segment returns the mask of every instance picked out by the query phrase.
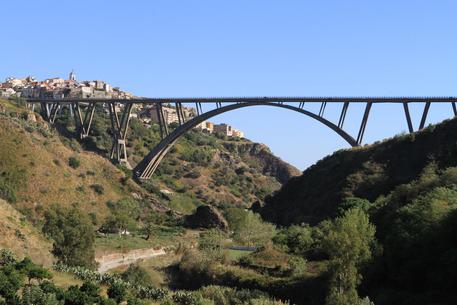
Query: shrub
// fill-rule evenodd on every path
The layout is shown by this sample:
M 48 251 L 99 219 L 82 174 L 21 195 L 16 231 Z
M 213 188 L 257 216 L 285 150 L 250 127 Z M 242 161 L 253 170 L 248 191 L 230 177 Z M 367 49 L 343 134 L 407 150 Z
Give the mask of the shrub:
M 104 194 L 104 187 L 102 185 L 98 184 L 92 184 L 91 186 L 90 184 L 90 188 L 97 194 L 100 195 Z
M 78 168 L 80 165 L 80 160 L 75 157 L 70 157 L 69 159 L 69 163 L 68 163 L 70 167 L 72 167 L 74 169 Z
M 16 191 L 14 187 L 1 180 L 0 181 L 0 198 L 1 198 L 9 202 L 13 203 L 17 201 Z
M 305 271 L 306 273 L 307 268 L 306 264 L 306 260 L 301 257 L 297 256 L 294 256 L 289 259 L 289 269 L 292 276 L 297 276 L 302 275 Z
M 200 177 L 201 175 L 201 173 L 199 171 L 195 170 L 192 171 L 184 175 L 185 178 L 189 178 L 196 179 Z
M 122 279 L 135 285 L 147 285 L 152 283 L 151 277 L 150 276 L 145 269 L 137 265 L 135 265 L 131 264 L 126 271 L 124 271 L 121 275 Z
M 3 266 L 17 262 L 14 254 L 11 250 L 7 249 L 0 249 L 0 266 Z
M 108 288 L 107 293 L 108 297 L 111 299 L 113 299 L 117 301 L 115 302 L 121 303 L 125 298 L 127 293 L 125 285 L 115 282 Z
M 281 229 L 278 233 L 273 239 L 274 243 L 282 247 L 284 250 L 294 254 L 303 255 L 314 246 L 316 242 L 313 236 L 313 228 L 307 226 L 303 226 L 293 225 L 283 229 Z

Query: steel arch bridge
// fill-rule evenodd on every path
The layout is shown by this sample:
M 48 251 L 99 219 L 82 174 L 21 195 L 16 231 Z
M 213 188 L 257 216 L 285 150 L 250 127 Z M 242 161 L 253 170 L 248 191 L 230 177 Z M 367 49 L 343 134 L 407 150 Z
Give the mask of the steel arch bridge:
M 136 179 L 149 179 L 154 173 L 163 158 L 182 135 L 204 121 L 220 114 L 237 109 L 254 106 L 271 106 L 291 110 L 305 115 L 325 125 L 335 132 L 353 147 L 361 145 L 373 104 L 393 103 L 402 106 L 409 133 L 415 132 L 409 109 L 409 103 L 419 103 L 424 105 L 417 131 L 425 127 L 428 113 L 432 104 L 441 103 L 446 103 L 450 105 L 452 110 L 452 116 L 457 116 L 457 97 L 253 97 L 244 98 L 147 98 L 127 99 L 27 99 L 28 104 L 34 109 L 35 104 L 40 104 L 40 110 L 43 117 L 53 124 L 63 108 L 68 107 L 75 121 L 76 126 L 81 138 L 87 137 L 90 132 L 96 104 L 102 104 L 108 111 L 110 117 L 113 142 L 110 157 L 116 162 L 128 164 L 126 145 L 126 139 L 132 108 L 134 104 L 155 105 L 161 136 L 161 140 L 133 170 Z M 365 108 L 356 138 L 343 129 L 349 106 L 356 103 L 363 104 Z M 170 133 L 164 115 L 163 105 L 174 104 L 180 125 Z M 333 122 L 324 117 L 326 108 L 329 103 L 342 105 L 338 122 Z M 185 117 L 183 110 L 183 104 L 195 103 L 197 115 L 189 119 Z M 320 104 L 318 114 L 306 109 L 307 104 Z M 201 104 L 209 104 L 213 106 L 211 110 L 204 112 Z M 122 105 L 122 110 L 117 109 Z

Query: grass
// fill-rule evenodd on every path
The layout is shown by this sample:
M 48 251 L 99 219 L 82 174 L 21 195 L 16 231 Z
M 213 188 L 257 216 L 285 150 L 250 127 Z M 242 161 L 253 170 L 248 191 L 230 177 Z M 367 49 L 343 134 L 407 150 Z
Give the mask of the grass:
M 187 195 L 177 194 L 175 194 L 169 204 L 169 207 L 175 210 L 185 214 L 190 214 L 196 209 L 199 204 L 200 203 L 196 200 Z
M 149 241 L 139 236 L 120 236 L 117 234 L 110 234 L 105 237 L 97 237 L 95 241 L 96 254 L 97 256 L 102 255 L 107 253 L 118 252 L 127 252 L 131 250 L 149 248 L 154 248 L 160 246 L 160 244 L 156 243 L 154 239 L 151 238 Z
M 179 260 L 180 256 L 176 255 L 170 252 L 169 254 L 148 259 L 137 262 L 136 264 L 144 269 L 149 275 L 151 279 L 153 285 L 157 287 L 166 287 L 170 284 L 166 269 L 170 266 L 176 264 Z M 112 273 L 121 273 L 125 271 L 129 266 L 120 266 L 120 267 L 113 269 L 108 272 Z
M 53 281 L 56 285 L 57 286 L 61 288 L 68 288 L 69 286 L 76 285 L 81 285 L 83 282 L 75 277 L 74 275 L 67 273 L 52 271 L 53 277 Z
M 95 243 L 96 255 L 102 255 L 107 253 L 120 252 L 126 252 L 132 250 L 149 248 L 170 247 L 186 240 L 186 236 L 188 236 L 184 230 L 179 227 L 173 227 L 157 226 L 149 240 L 144 239 L 143 236 L 138 235 L 120 236 L 117 234 L 110 234 L 105 237 L 97 237 Z
M 50 242 L 42 236 L 38 230 L 30 223 L 26 220 L 24 216 L 15 210 L 11 205 L 0 199 L 0 248 L 5 248 L 9 249 L 20 259 L 28 256 L 36 263 L 49 267 L 52 265 L 53 259 L 52 255 L 50 253 L 52 246 Z
M 233 249 L 228 249 L 227 252 L 228 252 L 228 256 L 231 261 L 236 261 L 240 258 L 248 255 L 254 251 L 235 250 Z

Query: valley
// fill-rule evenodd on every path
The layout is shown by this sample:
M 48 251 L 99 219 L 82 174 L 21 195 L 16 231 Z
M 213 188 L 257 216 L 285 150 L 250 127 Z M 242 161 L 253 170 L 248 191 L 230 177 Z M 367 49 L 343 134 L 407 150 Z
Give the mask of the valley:
M 109 161 L 109 123 L 98 108 L 91 135 L 81 140 L 69 115 L 62 115 L 53 126 L 18 100 L 1 100 L 0 127 L 0 191 L 2 211 L 0 226 L 0 267 L 4 275 L 13 269 L 22 274 L 21 268 L 45 268 L 26 286 L 42 290 L 45 296 L 56 299 L 48 304 L 71 303 L 72 294 L 85 294 L 86 285 L 95 285 L 100 292 L 88 298 L 103 305 L 113 300 L 119 304 L 309 304 L 427 304 L 435 299 L 440 304 L 452 304 L 457 298 L 452 291 L 452 281 L 438 279 L 453 278 L 454 221 L 456 208 L 457 121 L 449 120 L 412 134 L 396 136 L 378 143 L 335 152 L 313 165 L 302 173 L 273 155 L 266 146 L 245 139 L 229 138 L 193 130 L 181 139 L 164 159 L 151 180 L 135 181 L 129 168 Z M 127 151 L 133 167 L 159 141 L 158 126 L 147 127 L 133 118 L 130 125 Z M 54 292 L 45 289 L 44 283 L 55 285 Z M 6 304 L 12 304 L 12 299 L 5 298 Z

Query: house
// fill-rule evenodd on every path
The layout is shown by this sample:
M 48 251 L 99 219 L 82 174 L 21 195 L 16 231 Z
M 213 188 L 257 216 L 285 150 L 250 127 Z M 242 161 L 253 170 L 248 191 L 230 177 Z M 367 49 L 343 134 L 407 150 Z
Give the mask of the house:
M 10 88 L 3 88 L 1 89 L 0 90 L 0 97 L 7 98 L 8 98 L 14 95 L 15 93 L 16 95 L 16 91 L 14 89 Z
M 195 128 L 207 133 L 213 133 L 214 128 L 214 124 L 210 122 L 206 121 L 203 121 L 203 122 L 197 125 L 196 126 Z
M 163 106 L 162 107 L 162 111 L 164 116 L 164 120 L 167 125 L 179 122 L 178 116 L 176 111 L 177 110 L 171 107 Z M 142 112 L 140 113 L 140 117 L 145 118 L 150 118 L 150 121 L 154 123 L 159 123 L 159 117 L 157 111 L 157 107 L 158 106 L 154 105 L 151 107 L 143 108 Z
M 244 138 L 244 132 L 241 131 L 233 128 L 232 131 L 232 135 L 233 137 Z
M 222 134 L 226 136 L 230 137 L 233 135 L 233 131 L 232 126 L 228 125 L 224 123 L 221 124 L 215 125 L 214 124 L 213 131 L 215 133 L 217 133 Z

